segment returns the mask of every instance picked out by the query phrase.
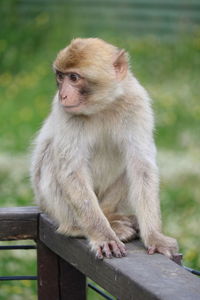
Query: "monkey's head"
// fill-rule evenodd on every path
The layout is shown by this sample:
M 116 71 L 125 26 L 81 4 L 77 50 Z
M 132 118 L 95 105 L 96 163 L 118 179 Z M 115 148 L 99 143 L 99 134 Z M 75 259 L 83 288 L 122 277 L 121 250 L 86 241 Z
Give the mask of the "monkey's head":
M 100 39 L 95 38 L 83 39 L 78 38 L 72 41 L 70 45 L 59 52 L 53 66 L 56 74 L 56 78 L 58 86 L 58 95 L 59 103 L 65 111 L 77 114 L 91 114 L 105 109 L 111 103 L 117 100 L 123 93 L 123 82 L 126 77 L 128 70 L 128 57 L 124 50 L 121 50 L 114 46 Z

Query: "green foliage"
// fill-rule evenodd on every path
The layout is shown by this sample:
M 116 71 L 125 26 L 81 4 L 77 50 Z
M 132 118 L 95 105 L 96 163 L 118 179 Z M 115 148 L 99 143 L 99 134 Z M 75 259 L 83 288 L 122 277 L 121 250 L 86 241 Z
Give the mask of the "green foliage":
M 165 232 L 177 238 L 184 256 L 184 262 L 187 266 L 200 268 L 200 257 L 199 253 L 200 243 L 199 233 L 200 197 L 199 183 L 200 181 L 199 162 L 200 157 L 199 150 L 200 145 L 199 134 L 200 107 L 199 102 L 200 44 L 200 39 L 198 35 L 179 40 L 165 41 L 151 36 L 135 39 L 129 36 L 120 36 L 116 37 L 116 33 L 99 32 L 95 34 L 129 51 L 131 58 L 133 72 L 148 90 L 154 100 L 153 104 L 156 116 L 156 127 L 155 136 L 158 147 L 161 176 L 161 200 Z M 18 1 L 8 1 L 2 0 L 2 11 L 10 11 L 9 16 L 1 14 L 0 53 L 0 107 L 0 132 L 1 136 L 0 153 L 0 194 L 1 206 L 33 205 L 33 197 L 28 176 L 28 160 L 27 155 L 32 139 L 50 110 L 51 100 L 56 90 L 54 76 L 51 71 L 51 65 L 58 50 L 66 45 L 73 36 L 90 36 L 92 32 L 91 28 L 83 32 L 78 23 L 73 24 L 69 14 L 66 25 L 64 19 L 55 21 L 50 13 L 45 12 L 33 15 L 25 21 L 20 19 Z M 0 275 L 35 274 L 35 258 L 33 254 L 28 258 L 19 251 L 13 253 L 7 252 L 0 252 Z M 11 299 L 35 299 L 36 288 L 34 283 L 22 282 L 23 283 L 14 282 L 10 283 L 0 283 L 0 300 Z

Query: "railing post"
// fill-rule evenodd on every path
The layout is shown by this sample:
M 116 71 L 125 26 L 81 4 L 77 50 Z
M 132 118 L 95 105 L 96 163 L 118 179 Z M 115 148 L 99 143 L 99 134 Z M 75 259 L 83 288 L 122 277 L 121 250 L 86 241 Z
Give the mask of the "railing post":
M 37 256 L 38 278 L 38 300 L 60 300 L 59 279 L 59 263 L 58 256 L 48 248 L 40 241 L 38 241 L 37 244 Z
M 60 257 L 53 252 L 48 248 L 40 241 L 38 241 L 37 253 L 38 261 L 38 299 L 41 300 L 86 300 L 86 279 L 84 275 L 70 264 L 66 262 Z
M 63 300 L 72 300 L 70 299 L 77 300 L 86 300 L 86 278 L 83 273 L 82 273 L 74 267 L 60 257 L 59 257 L 60 277 L 60 299 Z

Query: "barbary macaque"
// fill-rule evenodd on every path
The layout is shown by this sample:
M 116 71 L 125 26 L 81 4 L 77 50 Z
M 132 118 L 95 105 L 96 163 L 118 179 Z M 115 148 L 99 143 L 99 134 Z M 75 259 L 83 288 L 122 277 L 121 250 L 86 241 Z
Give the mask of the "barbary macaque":
M 146 91 L 131 72 L 128 55 L 126 52 L 98 38 L 91 38 L 85 39 L 77 38 L 72 41 L 70 45 L 59 52 L 53 66 L 55 72 L 58 89 L 53 101 L 52 110 L 41 129 L 36 140 L 32 160 L 31 176 L 35 194 L 42 211 L 46 212 L 56 223 L 58 232 L 71 236 L 81 236 L 87 238 L 92 249 L 98 258 L 122 257 L 126 255 L 125 242 L 137 238 L 139 234 L 149 254 L 159 252 L 171 258 L 178 252 L 177 240 L 162 234 L 161 227 L 159 196 L 159 178 L 156 160 L 156 150 L 153 137 L 154 122 L 150 99 Z

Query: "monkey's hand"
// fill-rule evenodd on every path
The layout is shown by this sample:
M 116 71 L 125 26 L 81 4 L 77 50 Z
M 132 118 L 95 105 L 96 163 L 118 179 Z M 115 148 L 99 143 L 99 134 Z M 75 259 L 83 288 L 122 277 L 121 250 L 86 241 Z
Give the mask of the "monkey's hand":
M 97 258 L 99 259 L 108 258 L 112 258 L 113 256 L 119 258 L 126 256 L 126 251 L 125 246 L 117 237 L 114 239 L 99 241 L 90 241 L 90 244 L 92 249 L 95 253 Z
M 177 254 L 178 252 L 178 246 L 177 241 L 173 238 L 166 236 L 161 233 L 158 232 L 153 235 L 152 235 L 148 244 L 147 247 L 148 254 L 159 253 L 160 253 L 170 258 L 171 259 L 173 259 L 173 256 Z

